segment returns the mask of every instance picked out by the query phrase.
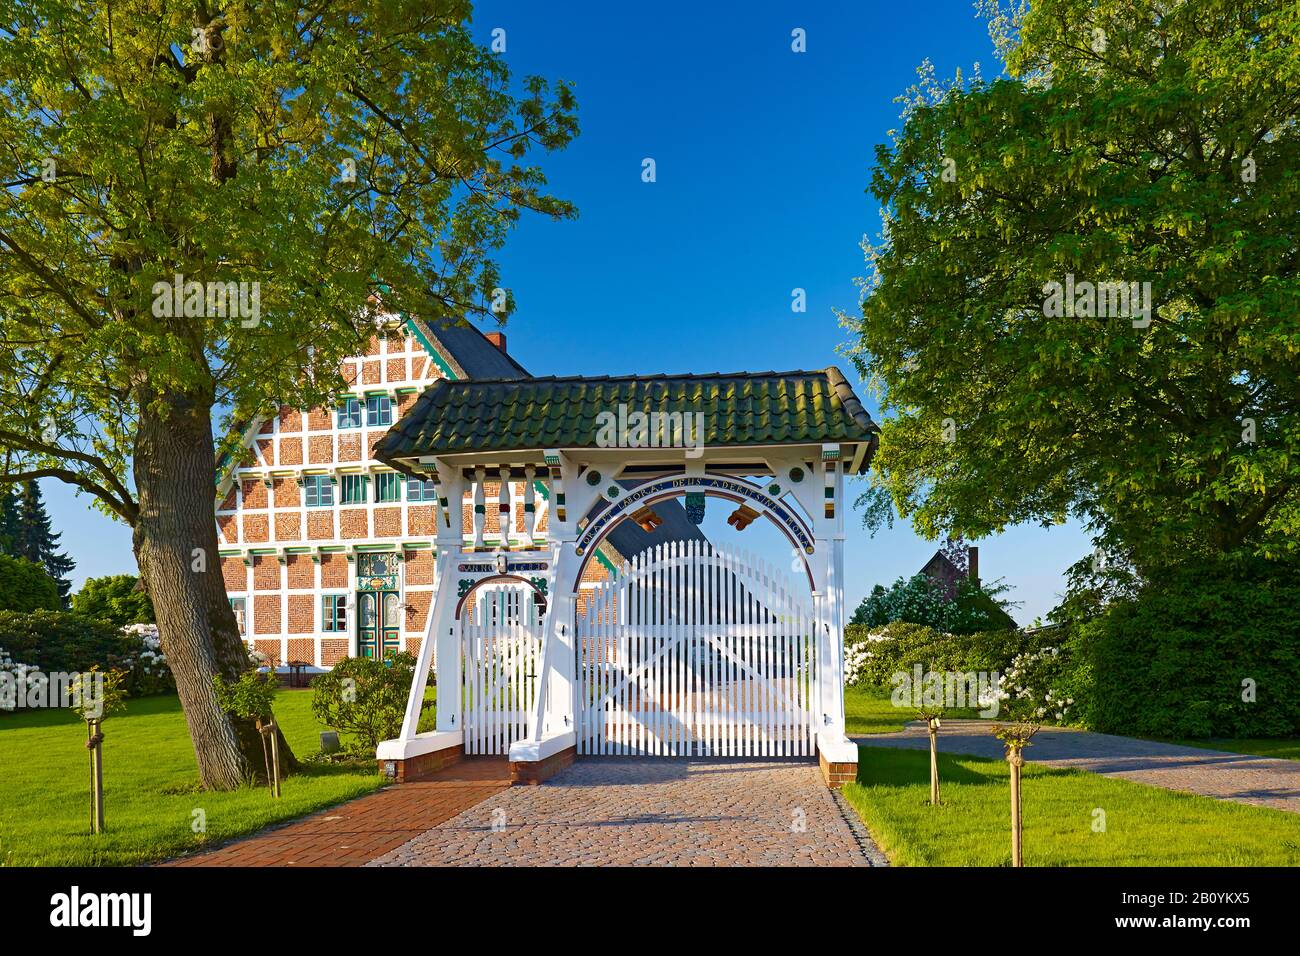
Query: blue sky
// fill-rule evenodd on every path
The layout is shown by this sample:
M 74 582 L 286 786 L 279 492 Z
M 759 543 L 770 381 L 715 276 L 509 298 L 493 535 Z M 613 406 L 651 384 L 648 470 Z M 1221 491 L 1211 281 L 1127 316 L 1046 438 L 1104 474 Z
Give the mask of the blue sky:
M 875 146 L 899 123 L 897 97 L 916 79 L 915 68 L 928 56 L 942 78 L 981 62 L 986 76 L 997 72 L 990 41 L 968 0 L 935 0 L 924 5 L 849 2 L 643 5 L 479 3 L 473 28 L 486 44 L 495 27 L 506 30 L 506 55 L 514 72 L 574 81 L 582 133 L 569 149 L 542 159 L 554 191 L 579 206 L 575 222 L 526 218 L 500 257 L 504 281 L 514 293 L 518 308 L 506 331 L 511 352 L 536 375 L 814 369 L 837 363 L 849 375 L 874 417 L 878 407 L 836 349 L 849 339 L 832 310 L 857 310 L 855 278 L 864 272 L 860 239 L 879 230 L 878 204 L 866 193 Z M 1050 530 L 1022 526 L 980 543 L 983 578 L 1005 578 L 1022 607 L 1012 613 L 1025 624 L 1057 604 L 1064 568 L 1092 549 L 1080 528 L 1068 525 Z M 44 483 L 52 517 L 75 561 L 77 586 L 85 576 L 135 571 L 128 529 L 92 511 L 63 485 Z M 851 514 L 847 597 L 853 605 L 875 584 L 916 572 L 936 548 L 902 524 L 871 539 Z M 707 533 L 778 557 L 789 550 L 771 529 L 754 525 L 737 539 L 715 507 L 705 524 Z M 806 289 L 807 312 L 791 312 L 791 290 Z M 807 53 L 791 52 L 791 30 L 806 30 Z M 642 160 L 655 159 L 657 182 L 641 182 Z

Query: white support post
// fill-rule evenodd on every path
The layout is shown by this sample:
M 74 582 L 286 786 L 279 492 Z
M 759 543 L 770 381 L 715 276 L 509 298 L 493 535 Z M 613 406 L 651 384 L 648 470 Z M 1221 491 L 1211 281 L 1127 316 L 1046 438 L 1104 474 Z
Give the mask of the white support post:
M 536 471 L 533 465 L 527 465 L 525 469 L 524 496 L 524 512 L 523 516 L 524 532 L 527 546 L 532 547 L 535 542 L 535 534 L 537 522 L 535 479 Z
M 498 500 L 498 516 L 499 550 L 508 551 L 510 547 L 510 541 L 513 528 L 513 519 L 511 503 L 511 494 L 510 467 L 502 466 L 498 472 L 499 481 Z
M 845 540 L 843 520 L 843 470 L 841 462 L 835 462 L 830 464 L 835 473 L 834 480 L 837 529 L 831 539 L 827 595 L 829 603 L 828 616 L 830 627 L 830 643 L 832 682 L 830 689 L 829 709 L 824 712 L 831 717 L 828 726 L 842 735 L 845 731 L 844 686 L 844 632 L 847 619 L 844 590 L 845 586 Z
M 455 610 L 456 597 L 453 587 L 438 586 L 430 613 L 408 700 L 400 738 L 408 741 L 417 735 L 430 666 L 436 661 L 438 673 L 437 730 L 459 730 L 459 649 L 456 645 Z M 436 566 L 436 581 L 450 580 L 453 574 L 458 553 L 442 550 L 438 555 Z
M 817 574 L 823 583 L 817 618 L 819 662 L 819 700 L 822 712 L 822 724 L 817 736 L 819 758 L 826 783 L 835 788 L 855 775 L 858 758 L 858 748 L 846 737 L 843 691 L 843 632 L 845 620 L 844 571 L 843 473 L 839 445 L 823 445 L 823 454 L 817 470 L 822 479 L 823 505 L 816 515 L 815 524 Z
M 465 483 L 458 470 L 439 465 L 438 474 L 438 495 L 447 520 L 438 526 L 434 600 L 431 607 L 404 718 L 401 739 L 410 740 L 416 737 L 430 666 L 436 663 L 438 691 L 437 700 L 437 731 L 460 730 L 461 657 L 455 615 L 458 598 L 455 581 L 455 569 L 463 550 L 463 515 Z
M 528 735 L 510 748 L 510 761 L 537 762 L 576 743 L 576 710 L 577 696 L 574 625 L 576 610 L 575 579 L 581 560 L 576 553 L 576 517 L 586 511 L 570 510 L 565 498 L 565 485 L 573 486 L 578 467 L 558 452 L 547 450 L 546 457 L 551 470 L 551 511 L 547 535 L 550 546 L 551 571 L 548 577 L 549 603 L 543 626 L 538 691 L 529 719 Z
M 473 546 L 476 550 L 484 547 L 485 513 L 485 486 L 486 470 L 479 466 L 474 473 L 473 504 Z

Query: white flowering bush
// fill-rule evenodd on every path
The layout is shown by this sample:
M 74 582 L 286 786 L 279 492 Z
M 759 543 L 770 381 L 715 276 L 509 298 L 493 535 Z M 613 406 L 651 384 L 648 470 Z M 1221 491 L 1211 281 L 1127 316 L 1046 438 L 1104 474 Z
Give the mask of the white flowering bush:
M 1074 699 L 1065 692 L 1066 662 L 1059 647 L 1045 647 L 1020 653 L 1013 658 L 1010 666 L 1001 677 L 998 697 L 1014 718 L 1062 724 L 1069 721 Z
M 863 682 L 866 674 L 866 668 L 870 655 L 865 642 L 847 645 L 844 652 L 844 677 L 846 686 L 855 686 Z
M 175 688 L 174 679 L 161 647 L 157 624 L 131 624 L 122 628 L 122 633 L 129 638 L 135 653 L 128 658 L 131 672 L 130 682 L 133 697 L 172 692 Z
M 16 709 L 18 700 L 17 688 L 20 683 L 26 684 L 30 687 L 46 680 L 44 675 L 36 666 L 16 661 L 4 647 L 0 647 L 0 711 L 12 711 Z
M 868 632 L 858 640 L 846 640 L 844 651 L 844 664 L 845 686 L 854 686 L 870 683 L 872 675 L 870 665 L 873 657 L 872 648 L 873 644 L 890 639 L 884 629 L 877 629 Z
M 176 685 L 161 648 L 156 625 L 133 625 L 123 628 L 73 612 L 40 610 L 32 612 L 0 611 L 0 672 L 4 672 L 3 684 L 15 688 L 19 679 L 26 681 L 27 706 L 45 706 L 49 695 L 33 693 L 46 681 L 53 679 L 54 675 L 84 673 L 94 668 L 124 672 L 124 689 L 133 697 L 173 692 Z M 5 710 L 15 709 L 16 703 L 5 698 L 0 705 Z

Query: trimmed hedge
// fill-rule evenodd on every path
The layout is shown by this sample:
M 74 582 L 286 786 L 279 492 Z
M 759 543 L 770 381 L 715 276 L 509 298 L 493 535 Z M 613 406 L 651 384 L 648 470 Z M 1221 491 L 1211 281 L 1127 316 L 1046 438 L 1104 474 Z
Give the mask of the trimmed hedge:
M 1178 738 L 1290 736 L 1300 732 L 1300 569 L 1296 565 L 1258 561 L 1245 565 L 1214 567 L 1184 565 L 1148 584 L 1136 599 L 1114 604 L 1101 615 L 1081 625 L 1070 646 L 1076 663 L 1072 682 L 1087 725 L 1099 731 L 1131 735 Z M 1254 684 L 1256 701 L 1243 701 L 1243 681 Z

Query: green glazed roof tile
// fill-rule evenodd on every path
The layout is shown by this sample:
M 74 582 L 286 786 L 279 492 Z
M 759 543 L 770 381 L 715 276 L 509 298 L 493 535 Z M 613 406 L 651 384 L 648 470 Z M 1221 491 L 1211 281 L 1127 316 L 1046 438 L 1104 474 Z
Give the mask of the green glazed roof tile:
M 703 414 L 705 445 L 728 446 L 874 441 L 878 430 L 839 369 L 831 367 L 820 371 L 806 371 L 667 376 L 538 378 L 458 381 L 443 379 L 430 386 L 381 442 L 375 457 L 384 462 L 427 455 L 553 447 L 570 448 L 597 447 L 598 416 L 625 404 L 630 411 Z

